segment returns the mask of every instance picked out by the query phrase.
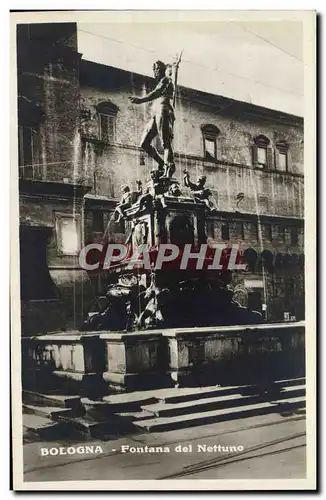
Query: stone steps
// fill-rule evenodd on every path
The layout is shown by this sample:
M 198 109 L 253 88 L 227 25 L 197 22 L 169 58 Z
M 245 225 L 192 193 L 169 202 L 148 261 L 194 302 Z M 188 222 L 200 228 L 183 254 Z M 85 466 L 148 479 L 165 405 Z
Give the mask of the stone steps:
M 237 386 L 218 386 L 194 388 L 178 389 L 178 392 L 174 389 L 165 392 L 161 391 L 156 391 L 156 398 L 161 401 L 167 403 L 178 403 L 190 401 L 194 401 L 195 399 L 199 399 L 212 397 L 233 394 L 239 394 L 253 393 L 257 394 L 258 387 L 249 385 Z M 272 390 L 278 387 L 283 387 L 305 384 L 305 378 L 297 378 L 295 379 L 289 379 L 276 381 L 267 389 Z
M 23 413 L 23 437 L 25 442 L 37 441 L 38 440 L 51 440 L 70 439 L 76 436 L 75 428 L 70 424 L 65 422 L 61 422 L 57 420 L 52 420 L 48 417 L 44 417 L 31 413 Z
M 92 400 L 88 398 L 82 398 L 81 402 L 89 415 L 95 415 L 93 416 L 104 414 L 110 415 L 114 413 L 127 412 L 137 412 L 141 411 L 141 406 L 144 405 L 157 403 L 157 399 L 154 395 L 150 395 L 135 393 L 130 393 L 122 394 L 104 397 L 99 400 Z
M 47 394 L 37 392 L 29 391 L 23 391 L 23 403 L 39 406 L 47 406 L 63 408 L 77 408 L 81 407 L 80 396 L 76 395 Z
M 176 429 L 269 413 L 293 412 L 305 406 L 305 391 L 304 378 L 277 381 L 267 387 L 246 385 L 247 386 L 176 388 L 172 388 L 116 394 L 93 400 L 73 395 L 45 394 L 29 391 L 23 391 L 24 432 L 50 439 L 63 435 L 67 437 L 83 436 L 101 438 L 112 435 L 123 435 L 137 430 L 152 432 Z
M 23 412 L 26 413 L 48 418 L 54 420 L 58 420 L 59 417 L 64 416 L 68 417 L 73 415 L 73 409 L 69 408 L 60 407 L 54 406 L 39 406 L 28 404 L 23 404 Z
M 183 428 L 220 422 L 239 418 L 243 418 L 271 413 L 285 413 L 292 412 L 305 407 L 305 397 L 304 396 L 286 400 L 282 400 L 245 405 L 238 407 L 227 408 L 216 410 L 193 413 L 167 417 L 160 417 L 151 419 L 147 419 L 134 422 L 135 427 L 142 431 L 153 432 L 157 432 L 173 430 Z
M 270 401 L 272 397 L 280 400 L 288 398 L 304 396 L 305 394 L 305 385 L 299 385 L 301 386 L 287 387 L 274 393 L 270 393 L 249 395 L 242 395 L 238 393 L 234 394 L 222 395 L 216 396 L 216 391 L 212 397 L 193 400 L 174 404 L 161 402 L 155 404 L 142 406 L 142 409 L 147 411 L 158 417 L 165 417 L 181 415 L 185 415 L 191 413 L 204 412 L 216 409 L 216 410 L 220 409 L 243 406 L 251 404 Z
M 95 419 L 87 415 L 70 417 L 62 416 L 59 417 L 59 421 L 71 425 L 81 436 L 101 439 L 111 436 L 115 436 L 124 435 L 134 430 L 134 423 L 139 416 L 133 412 L 134 413 L 120 414 L 113 414 L 102 419 Z
M 56 428 L 58 424 L 50 419 L 45 417 L 43 417 L 33 414 L 28 414 L 24 413 L 23 416 L 23 431 L 24 437 L 31 435 L 39 435 L 45 437 L 50 436 L 53 432 L 54 428 Z

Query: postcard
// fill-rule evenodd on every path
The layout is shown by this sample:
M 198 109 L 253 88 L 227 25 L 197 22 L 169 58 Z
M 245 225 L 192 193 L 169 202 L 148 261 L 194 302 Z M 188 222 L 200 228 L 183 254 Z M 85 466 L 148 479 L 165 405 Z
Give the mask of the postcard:
M 262 490 L 316 490 L 316 300 L 315 279 L 316 231 L 316 48 L 316 12 L 312 11 L 91 11 L 11 12 L 11 253 L 13 484 L 15 491 L 96 490 L 111 491 Z

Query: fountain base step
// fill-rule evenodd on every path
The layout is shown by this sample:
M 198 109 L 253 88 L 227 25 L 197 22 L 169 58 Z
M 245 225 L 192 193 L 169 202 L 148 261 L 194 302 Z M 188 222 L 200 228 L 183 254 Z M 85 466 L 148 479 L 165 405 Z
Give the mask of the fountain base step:
M 239 398 L 238 405 L 233 407 L 228 404 L 224 401 L 220 400 L 221 408 L 208 411 L 203 407 L 200 412 L 196 406 L 192 412 L 189 407 L 187 414 L 176 414 L 172 413 L 175 416 L 159 416 L 155 418 L 149 418 L 139 421 L 135 421 L 134 424 L 140 431 L 153 432 L 159 432 L 185 428 L 243 418 L 274 413 L 283 414 L 295 413 L 305 407 L 305 396 L 293 397 L 290 393 L 286 399 L 267 400 L 258 402 L 253 402 L 246 404 Z M 176 413 L 181 410 L 176 408 Z M 171 413 L 170 408 L 167 413 Z M 222 407 L 223 403 L 226 407 Z

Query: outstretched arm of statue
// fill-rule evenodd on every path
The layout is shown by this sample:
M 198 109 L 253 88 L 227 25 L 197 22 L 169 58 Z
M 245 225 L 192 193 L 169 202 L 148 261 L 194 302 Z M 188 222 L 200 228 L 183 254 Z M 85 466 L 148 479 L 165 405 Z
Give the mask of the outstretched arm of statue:
M 197 190 L 198 188 L 198 186 L 190 181 L 190 176 L 188 171 L 186 170 L 184 170 L 184 185 L 189 188 L 190 188 L 191 191 Z
M 163 92 L 166 87 L 168 83 L 168 79 L 167 78 L 163 78 L 157 85 L 154 90 L 150 92 L 146 95 L 142 97 L 140 97 L 130 96 L 129 99 L 132 103 L 137 104 L 139 104 L 152 101 L 163 95 Z

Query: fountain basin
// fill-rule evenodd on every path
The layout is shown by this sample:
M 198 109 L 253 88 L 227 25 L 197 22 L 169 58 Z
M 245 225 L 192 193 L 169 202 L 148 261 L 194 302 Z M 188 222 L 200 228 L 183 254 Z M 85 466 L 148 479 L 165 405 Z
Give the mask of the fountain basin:
M 274 324 L 206 327 L 200 328 L 174 328 L 127 333 L 117 332 L 89 332 L 85 333 L 76 331 L 24 338 L 23 343 L 24 352 L 23 357 L 25 374 L 23 380 L 32 389 L 34 384 L 58 388 L 64 383 L 68 392 L 75 391 L 93 397 L 116 390 L 127 391 L 174 386 L 209 385 L 215 384 L 224 385 L 264 382 L 290 377 L 304 376 L 305 368 L 305 322 L 293 322 Z

